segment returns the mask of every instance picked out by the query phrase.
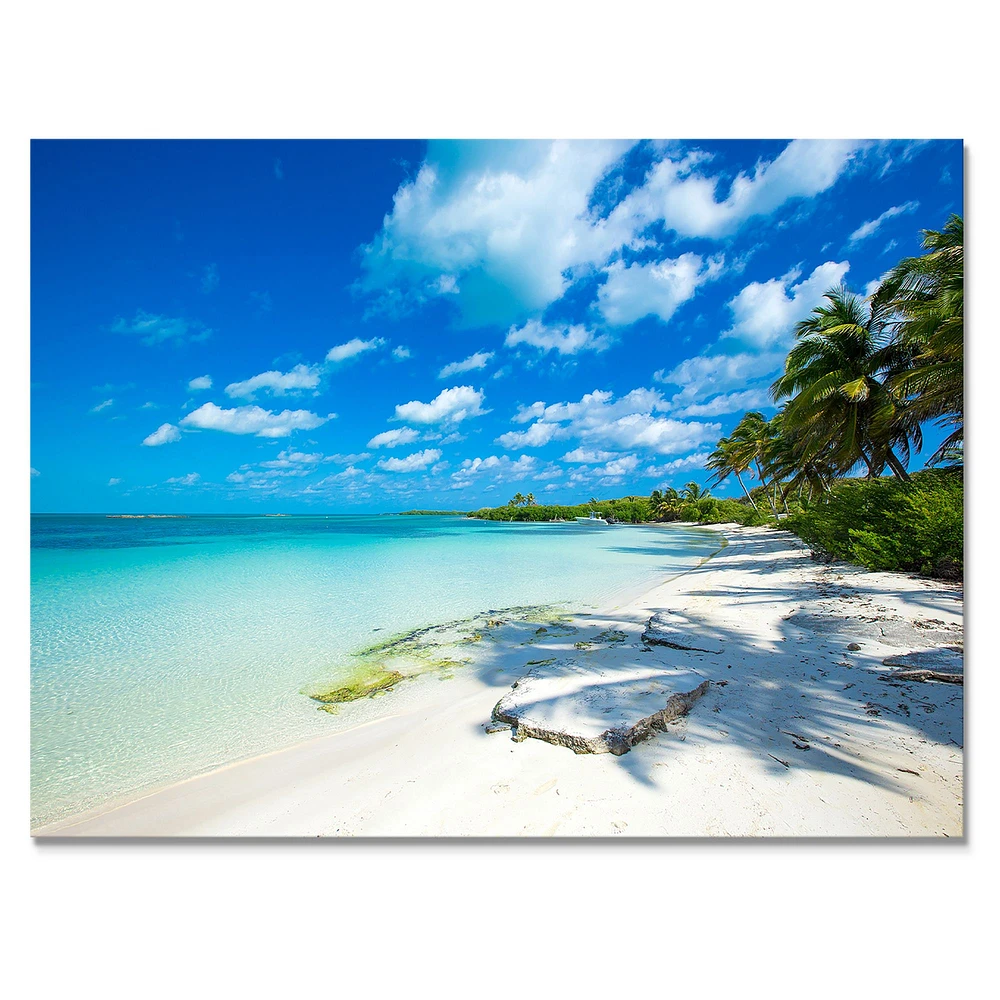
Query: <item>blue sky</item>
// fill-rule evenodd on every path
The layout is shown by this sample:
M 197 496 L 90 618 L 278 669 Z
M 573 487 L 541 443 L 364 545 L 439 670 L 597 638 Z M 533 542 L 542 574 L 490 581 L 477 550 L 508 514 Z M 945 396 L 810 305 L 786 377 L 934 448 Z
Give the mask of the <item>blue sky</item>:
M 532 490 L 540 501 L 572 502 L 706 480 L 703 457 L 749 408 L 772 414 L 766 390 L 780 368 L 795 326 L 839 280 L 861 293 L 903 255 L 919 252 L 920 228 L 938 228 L 963 205 L 962 145 L 956 141 L 632 141 L 628 142 L 37 141 L 32 144 L 32 510 L 39 511 L 341 512 L 422 507 L 470 509 Z M 942 435 L 929 429 L 925 457 Z

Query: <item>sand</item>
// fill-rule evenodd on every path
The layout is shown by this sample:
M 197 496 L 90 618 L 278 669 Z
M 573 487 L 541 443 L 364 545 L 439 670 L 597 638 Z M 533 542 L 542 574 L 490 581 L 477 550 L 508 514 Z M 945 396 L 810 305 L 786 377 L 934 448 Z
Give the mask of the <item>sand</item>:
M 765 528 L 719 527 L 729 544 L 706 564 L 622 605 L 545 628 L 510 622 L 477 650 L 477 662 L 446 680 L 427 675 L 384 697 L 384 718 L 161 789 L 113 810 L 35 830 L 35 836 L 355 837 L 471 836 L 778 837 L 963 837 L 963 684 L 893 680 L 886 657 L 962 644 L 963 593 L 958 585 L 813 561 L 795 536 Z M 712 683 L 689 711 L 625 753 L 583 753 L 534 738 L 515 743 L 510 730 L 487 733 L 494 705 L 526 684 L 539 686 L 529 711 L 567 732 L 598 734 L 607 717 L 620 726 L 707 680 Z M 642 640 L 650 618 L 668 626 L 699 649 L 679 649 Z M 340 724 L 350 723 L 350 706 L 344 706 Z

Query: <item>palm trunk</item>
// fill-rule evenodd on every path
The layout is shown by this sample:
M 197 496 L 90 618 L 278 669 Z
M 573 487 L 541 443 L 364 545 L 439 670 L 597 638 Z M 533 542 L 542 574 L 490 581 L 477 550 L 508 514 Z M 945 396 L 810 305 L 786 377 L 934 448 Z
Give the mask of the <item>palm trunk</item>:
M 760 480 L 764 489 L 764 493 L 767 498 L 776 522 L 776 524 L 779 520 L 777 509 L 775 504 L 767 489 L 767 485 L 764 478 L 761 466 L 759 460 L 754 464 L 756 464 Z
M 749 492 L 746 488 L 739 473 L 734 470 L 734 473 L 740 485 L 751 504 L 755 512 L 759 514 L 759 510 L 757 506 Z
M 910 477 L 901 463 L 890 448 L 888 448 L 886 459 L 888 464 L 896 477 L 905 482 L 910 482 Z

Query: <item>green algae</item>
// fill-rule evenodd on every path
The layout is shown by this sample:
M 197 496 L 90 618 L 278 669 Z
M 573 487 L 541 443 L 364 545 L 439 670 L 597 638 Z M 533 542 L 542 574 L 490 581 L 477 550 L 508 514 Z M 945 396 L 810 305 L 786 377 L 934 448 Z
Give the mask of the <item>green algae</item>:
M 493 638 L 489 629 L 510 624 L 534 625 L 540 628 L 562 627 L 577 630 L 568 624 L 571 615 L 551 606 L 522 606 L 490 611 L 473 617 L 419 628 L 383 639 L 353 654 L 351 658 L 356 664 L 347 678 L 308 686 L 301 693 L 320 703 L 318 709 L 335 714 L 340 704 L 386 695 L 401 681 L 425 675 L 435 675 L 441 680 L 452 679 L 456 670 L 468 665 L 473 660 L 449 654 L 469 645 Z M 554 658 L 535 662 L 540 664 L 554 662 Z M 547 632 L 546 638 L 555 637 L 555 633 Z
M 351 702 L 385 693 L 406 678 L 403 674 L 378 667 L 365 666 L 357 670 L 354 675 L 334 688 L 302 691 L 313 700 L 326 704 Z

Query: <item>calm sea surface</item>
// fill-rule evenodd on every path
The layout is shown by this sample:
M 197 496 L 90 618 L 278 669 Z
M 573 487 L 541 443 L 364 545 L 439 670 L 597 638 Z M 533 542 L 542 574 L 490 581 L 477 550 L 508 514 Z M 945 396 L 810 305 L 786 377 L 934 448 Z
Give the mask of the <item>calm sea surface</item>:
M 719 535 L 707 530 L 499 523 L 437 516 L 252 517 L 194 516 L 183 519 L 113 519 L 100 515 L 35 515 L 32 519 L 31 638 L 32 826 L 41 825 L 254 755 L 334 731 L 345 722 L 321 711 L 300 692 L 304 684 L 338 678 L 349 668 L 350 653 L 394 634 L 514 605 L 561 604 L 572 610 L 602 606 L 692 567 L 719 547 Z M 391 695 L 368 704 L 381 713 L 391 712 Z

